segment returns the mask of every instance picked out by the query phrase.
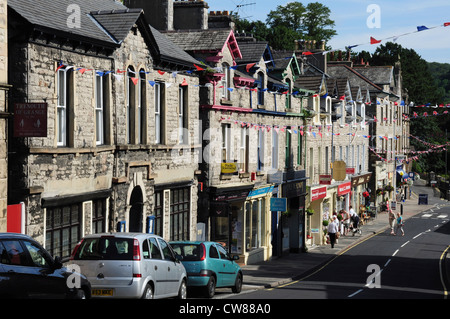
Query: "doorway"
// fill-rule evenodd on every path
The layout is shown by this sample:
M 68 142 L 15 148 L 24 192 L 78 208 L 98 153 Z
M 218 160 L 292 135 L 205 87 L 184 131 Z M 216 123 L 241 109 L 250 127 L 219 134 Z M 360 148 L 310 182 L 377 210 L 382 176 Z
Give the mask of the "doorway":
M 130 206 L 131 206 L 129 214 L 129 232 L 143 232 L 143 195 L 142 190 L 140 186 L 136 186 L 133 190 L 130 199 Z

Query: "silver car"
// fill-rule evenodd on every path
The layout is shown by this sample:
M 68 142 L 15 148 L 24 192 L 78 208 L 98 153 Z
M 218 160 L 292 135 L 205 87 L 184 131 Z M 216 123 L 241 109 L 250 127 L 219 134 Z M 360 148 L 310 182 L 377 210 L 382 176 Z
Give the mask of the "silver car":
M 78 265 L 82 274 L 86 276 L 91 284 L 92 289 L 91 293 L 92 297 L 133 298 L 141 298 L 148 299 L 173 297 L 186 298 L 186 285 L 187 279 L 186 270 L 168 243 L 162 238 L 156 235 L 139 233 L 119 233 L 110 233 L 94 234 L 84 237 L 74 250 L 71 257 L 70 263 Z

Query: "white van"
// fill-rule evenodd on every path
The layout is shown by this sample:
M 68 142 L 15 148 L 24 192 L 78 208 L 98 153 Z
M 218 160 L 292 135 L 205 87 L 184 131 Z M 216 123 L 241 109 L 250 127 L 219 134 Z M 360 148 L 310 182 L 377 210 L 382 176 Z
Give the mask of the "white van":
M 92 297 L 127 298 L 142 298 L 146 299 L 174 297 L 185 299 L 187 294 L 186 287 L 187 276 L 186 271 L 179 258 L 173 251 L 170 245 L 162 238 L 156 235 L 140 233 L 106 233 L 89 235 L 83 238 L 75 248 L 70 259 L 70 263 L 78 265 L 82 274 L 86 276 L 92 287 Z

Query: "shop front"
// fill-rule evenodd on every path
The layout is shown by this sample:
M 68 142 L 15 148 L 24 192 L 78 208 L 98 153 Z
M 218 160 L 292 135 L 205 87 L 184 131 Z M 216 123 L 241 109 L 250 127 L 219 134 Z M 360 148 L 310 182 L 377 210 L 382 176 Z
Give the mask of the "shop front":
M 311 187 L 310 192 L 310 203 L 307 211 L 306 218 L 307 242 L 308 246 L 320 245 L 323 232 L 322 231 L 322 223 L 324 218 L 323 215 L 329 213 L 329 206 L 327 200 L 324 206 L 325 199 L 327 196 L 327 186 L 319 186 L 317 187 Z
M 254 189 L 252 184 L 251 188 L 248 186 L 217 188 L 213 191 L 210 203 L 210 220 L 211 226 L 210 239 L 223 244 L 229 253 L 241 255 L 241 262 L 247 264 L 267 260 L 271 256 L 270 241 L 270 219 L 269 208 L 273 185 L 268 185 Z
M 345 182 L 338 185 L 337 195 L 336 208 L 337 213 L 341 210 L 349 211 L 349 207 L 351 204 L 351 181 L 347 182 Z
M 357 212 L 361 212 L 365 211 L 366 201 L 367 200 L 363 197 L 363 193 L 368 189 L 368 184 L 372 175 L 372 173 L 368 173 L 361 175 L 352 177 L 351 180 L 351 184 L 353 196 L 352 197 L 352 202 L 351 202 L 353 207 Z
M 287 199 L 287 214 L 281 218 L 283 227 L 288 233 L 288 245 L 290 253 L 299 253 L 304 249 L 305 241 L 305 207 L 306 183 L 305 170 L 300 171 L 296 171 L 292 177 L 294 179 L 288 179 L 283 182 L 282 187 L 282 196 Z

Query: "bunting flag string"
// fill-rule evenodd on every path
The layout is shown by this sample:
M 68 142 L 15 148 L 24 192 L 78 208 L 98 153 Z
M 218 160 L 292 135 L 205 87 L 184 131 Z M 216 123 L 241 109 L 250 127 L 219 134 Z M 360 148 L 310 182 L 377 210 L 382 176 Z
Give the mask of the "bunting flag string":
M 356 47 L 368 44 L 373 45 L 381 43 L 383 41 L 388 40 L 392 40 L 395 42 L 401 37 L 421 32 L 427 31 L 438 28 L 442 27 L 446 27 L 450 26 L 450 22 L 446 22 L 440 25 L 429 27 L 423 26 L 425 25 L 419 26 L 417 26 L 415 31 L 413 31 L 381 39 L 375 39 L 375 38 L 371 36 L 369 42 L 365 43 L 357 44 L 353 45 L 349 45 L 344 48 L 335 49 L 327 51 L 314 53 L 308 51 L 303 53 L 303 55 L 326 54 L 332 52 L 345 50 L 349 50 Z
M 127 70 L 98 70 L 81 67 L 74 68 L 76 67 L 65 64 L 63 61 L 59 61 L 55 73 L 59 70 L 64 67 L 68 69 L 72 68 L 76 71 L 83 75 L 84 73 L 94 71 L 97 75 L 102 76 L 112 74 L 117 81 L 121 81 L 124 73 L 132 82 L 136 86 L 139 82 L 139 77 L 135 77 L 137 73 L 143 73 L 148 74 L 151 72 L 139 71 L 141 72 L 136 72 L 129 69 Z M 449 114 L 447 110 L 442 113 L 438 113 L 436 110 L 431 113 L 425 112 L 421 115 L 414 111 L 412 117 L 403 114 L 403 119 L 416 119 L 420 117 L 443 115 Z M 437 109 L 438 108 L 450 108 L 450 104 L 434 104 L 429 103 L 415 106 L 409 105 L 411 107 L 422 108 L 429 107 Z M 294 97 L 304 96 L 309 97 L 311 96 L 316 97 L 320 95 L 316 93 L 307 93 L 301 94 L 298 90 L 288 94 Z M 226 88 L 232 93 L 235 89 L 242 90 L 242 89 L 257 92 L 258 88 L 252 88 L 244 86 L 232 88 Z M 288 95 L 287 91 L 280 92 L 278 91 L 270 91 L 266 88 L 261 91 L 275 95 Z M 194 63 L 195 69 L 187 71 L 187 73 L 203 71 L 204 69 Z M 213 84 L 207 83 L 203 85 L 194 85 L 197 87 L 211 87 Z M 156 82 L 157 81 L 148 80 L 147 81 L 153 88 Z M 184 77 L 181 86 L 187 86 L 188 84 Z M 247 65 L 247 69 L 249 69 L 257 64 L 253 63 Z M 160 75 L 164 75 L 166 72 L 160 70 L 156 70 Z M 172 75 L 175 79 L 179 72 L 172 72 Z M 173 83 L 165 82 L 166 87 L 170 87 Z M 345 96 L 340 96 L 339 101 L 345 101 Z M 327 94 L 324 94 L 319 97 L 323 98 L 327 97 Z M 367 102 L 364 104 L 369 105 L 374 104 L 371 102 Z M 405 106 L 404 101 L 401 101 L 401 105 Z M 375 122 L 380 121 L 374 117 Z M 375 104 L 381 105 L 380 101 Z M 351 103 L 355 101 L 350 101 L 347 103 Z M 398 105 L 397 101 L 394 105 Z M 381 120 L 388 120 L 385 118 Z M 387 104 L 386 101 L 383 105 Z

